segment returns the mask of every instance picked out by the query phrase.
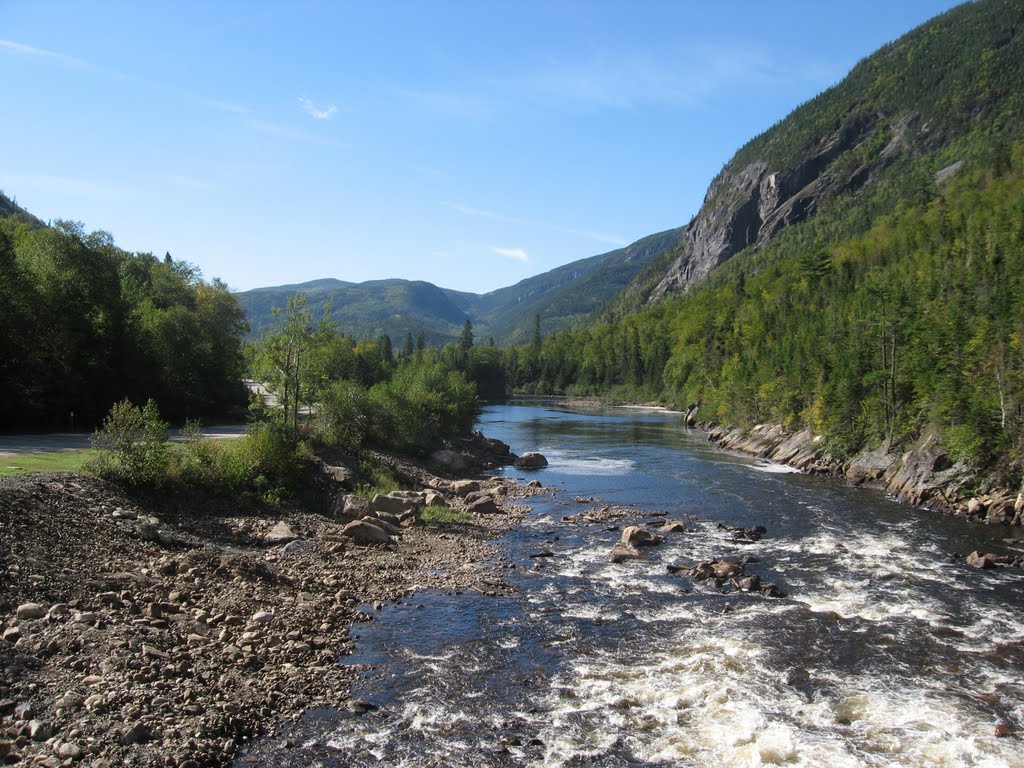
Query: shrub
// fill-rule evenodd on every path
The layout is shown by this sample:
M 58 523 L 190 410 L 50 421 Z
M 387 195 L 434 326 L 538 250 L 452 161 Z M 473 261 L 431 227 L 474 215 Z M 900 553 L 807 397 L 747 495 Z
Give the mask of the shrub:
M 371 424 L 371 401 L 366 389 L 355 381 L 339 381 L 331 384 L 325 391 L 317 408 L 315 422 L 317 438 L 323 442 L 349 452 L 356 452 L 362 445 Z
M 101 428 L 92 436 L 92 446 L 100 452 L 87 468 L 101 476 L 133 485 L 159 484 L 166 480 L 169 466 L 168 451 L 169 446 L 168 425 L 161 420 L 156 404 L 151 400 L 141 409 L 126 399 L 112 406 Z
M 272 491 L 275 498 L 279 496 L 282 490 L 294 487 L 301 479 L 304 462 L 297 443 L 292 437 L 290 429 L 280 422 L 254 423 L 247 431 L 247 435 L 230 452 L 224 452 L 222 474 L 226 482 L 237 490 L 254 490 L 264 494 Z

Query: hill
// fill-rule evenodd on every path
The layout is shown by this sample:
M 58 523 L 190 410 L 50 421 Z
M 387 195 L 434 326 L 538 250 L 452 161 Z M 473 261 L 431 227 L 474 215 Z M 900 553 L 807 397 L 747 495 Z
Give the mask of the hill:
M 727 260 L 746 249 L 760 250 L 783 230 L 819 215 L 857 206 L 859 218 L 847 222 L 848 231 L 865 230 L 873 219 L 918 194 L 927 193 L 929 179 L 993 160 L 1019 132 L 1024 106 L 1024 46 L 1022 42 L 1022 4 L 1016 0 L 990 0 L 962 5 L 925 24 L 860 62 L 843 81 L 816 97 L 740 149 L 711 184 L 701 210 L 686 230 L 676 259 L 649 292 L 651 300 L 690 290 Z
M 387 332 L 397 344 L 408 333 L 423 334 L 428 344 L 443 344 L 457 339 L 467 318 L 472 322 L 477 339 L 493 338 L 500 343 L 519 343 L 528 339 L 533 330 L 535 318 L 539 314 L 546 333 L 568 328 L 615 296 L 651 263 L 676 246 L 683 230 L 675 229 L 646 237 L 627 247 L 574 262 L 483 295 L 440 288 L 427 282 L 396 279 L 352 283 L 334 279 L 322 279 L 306 283 L 254 289 L 236 294 L 247 314 L 254 337 L 273 323 L 272 307 L 284 307 L 289 296 L 300 290 L 306 294 L 314 317 L 319 317 L 329 304 L 331 317 L 340 331 L 356 337 L 374 337 Z
M 511 385 L 528 390 L 699 407 L 700 418 L 733 427 L 773 424 L 822 436 L 834 460 L 854 460 L 874 474 L 922 480 L 918 504 L 930 493 L 951 502 L 999 488 L 1017 492 L 1024 474 L 1024 3 L 990 0 L 959 6 L 860 62 L 846 79 L 744 146 L 713 181 L 699 215 L 687 226 L 677 249 L 642 272 L 603 317 L 580 331 L 546 337 L 539 351 L 521 348 L 505 362 L 517 361 Z M 971 473 L 957 472 L 928 484 L 953 466 Z

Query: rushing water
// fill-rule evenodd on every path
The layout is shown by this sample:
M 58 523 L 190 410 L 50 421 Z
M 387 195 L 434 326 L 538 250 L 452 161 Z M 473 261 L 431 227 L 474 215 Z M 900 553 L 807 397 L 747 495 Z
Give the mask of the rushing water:
M 673 414 L 621 409 L 575 411 L 546 405 L 488 407 L 480 429 L 521 451 L 540 450 L 551 466 L 532 475 L 559 493 L 533 498 L 534 511 L 527 523 L 501 540 L 518 569 L 505 575 L 519 590 L 510 597 L 426 595 L 383 612 L 375 622 L 360 626 L 360 654 L 342 662 L 374 665 L 355 694 L 380 706 L 377 712 L 337 720 L 283 757 L 280 764 L 338 766 L 698 766 L 795 765 L 822 766 L 1024 766 L 1024 579 L 1018 570 L 978 571 L 946 557 L 951 551 L 1016 551 L 1004 532 L 892 503 L 876 493 L 710 449 L 702 433 L 686 431 Z M 606 555 L 619 534 L 609 524 L 569 525 L 560 518 L 590 508 L 572 500 L 595 495 L 610 504 L 636 506 L 638 522 L 651 510 L 663 510 L 672 518 L 696 518 L 693 532 L 672 534 L 644 560 L 612 565 Z M 787 596 L 777 599 L 719 589 L 667 573 L 666 565 L 745 554 L 757 560 L 747 568 L 779 586 Z M 765 525 L 769 533 L 759 542 L 740 544 L 718 522 L 739 526 Z M 550 559 L 530 559 L 542 549 L 555 553 Z

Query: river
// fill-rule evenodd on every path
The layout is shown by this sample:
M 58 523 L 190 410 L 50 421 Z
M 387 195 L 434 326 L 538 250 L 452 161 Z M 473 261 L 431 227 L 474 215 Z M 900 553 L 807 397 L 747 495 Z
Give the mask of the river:
M 510 597 L 423 594 L 376 614 L 378 620 L 358 626 L 359 651 L 341 662 L 370 665 L 355 694 L 381 708 L 365 715 L 324 722 L 326 731 L 293 748 L 285 764 L 335 766 L 751 766 L 771 764 L 818 766 L 1024 766 L 1024 629 L 1024 574 L 1015 570 L 980 571 L 947 558 L 949 552 L 1019 551 L 1003 529 L 985 527 L 895 503 L 874 492 L 712 449 L 702 432 L 685 430 L 674 414 L 634 409 L 569 409 L 550 404 L 488 406 L 479 427 L 519 451 L 540 450 L 550 466 L 530 475 L 558 492 L 530 499 L 534 513 L 500 542 L 517 568 L 504 575 L 518 590 Z M 671 534 L 643 560 L 612 564 L 607 553 L 620 534 L 611 523 L 565 524 L 561 518 L 606 504 L 635 506 L 636 518 L 617 521 L 618 526 L 649 520 L 653 510 L 687 521 L 691 531 Z M 746 555 L 747 569 L 781 588 L 784 598 L 743 593 L 667 573 L 666 565 Z M 762 540 L 744 543 L 719 525 L 767 528 Z

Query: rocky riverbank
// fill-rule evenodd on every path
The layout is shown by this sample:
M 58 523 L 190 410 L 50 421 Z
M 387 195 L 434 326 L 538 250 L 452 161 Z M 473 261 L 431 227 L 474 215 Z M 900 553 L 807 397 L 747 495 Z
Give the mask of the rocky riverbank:
M 220 497 L 139 497 L 95 478 L 73 475 L 40 475 L 0 480 L 0 760 L 1 764 L 196 767 L 227 765 L 247 741 L 279 721 L 316 707 L 346 708 L 353 670 L 335 662 L 351 648 L 350 626 L 372 618 L 372 606 L 422 589 L 495 591 L 500 587 L 501 553 L 488 542 L 527 511 L 517 499 L 544 491 L 503 478 L 458 483 L 417 467 L 405 467 L 405 484 L 423 504 L 446 502 L 458 511 L 477 505 L 464 522 L 423 523 L 422 505 L 411 500 L 412 515 L 377 512 L 338 489 L 337 498 L 320 512 L 277 508 Z M 351 532 L 353 509 L 384 535 L 380 544 L 360 545 Z
M 950 460 L 934 437 L 926 435 L 906 451 L 896 451 L 885 445 L 859 455 L 847 462 L 838 461 L 829 454 L 822 438 L 808 430 L 789 432 L 780 425 L 759 425 L 749 429 L 731 429 L 714 425 L 704 425 L 710 442 L 720 447 L 792 466 L 807 472 L 840 475 L 852 484 L 876 487 L 906 503 L 932 508 L 987 524 L 1024 526 L 1024 494 L 1000 488 L 979 488 L 977 477 L 966 464 Z

